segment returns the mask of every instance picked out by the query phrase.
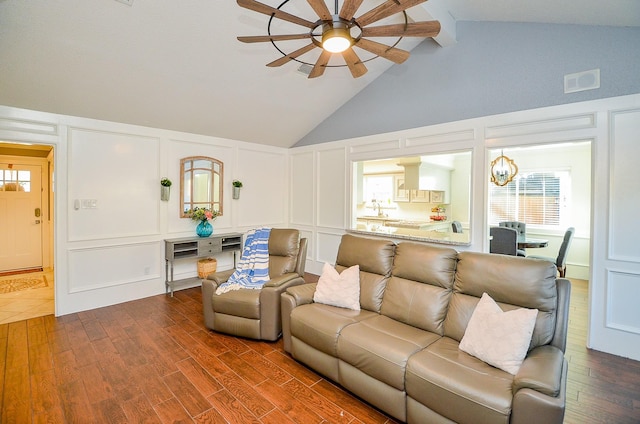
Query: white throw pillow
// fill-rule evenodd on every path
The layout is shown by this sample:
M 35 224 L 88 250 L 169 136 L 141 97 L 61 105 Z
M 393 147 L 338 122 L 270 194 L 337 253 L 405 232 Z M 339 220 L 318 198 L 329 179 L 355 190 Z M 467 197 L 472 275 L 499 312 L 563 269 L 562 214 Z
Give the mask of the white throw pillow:
M 360 299 L 359 264 L 346 269 L 340 274 L 330 264 L 325 263 L 313 297 L 314 302 L 326 304 L 334 306 L 356 310 L 360 310 Z
M 461 350 L 513 375 L 517 373 L 526 355 L 530 344 L 538 310 L 522 308 L 504 312 L 500 307 L 488 294 L 484 293 L 474 311 L 459 346 Z

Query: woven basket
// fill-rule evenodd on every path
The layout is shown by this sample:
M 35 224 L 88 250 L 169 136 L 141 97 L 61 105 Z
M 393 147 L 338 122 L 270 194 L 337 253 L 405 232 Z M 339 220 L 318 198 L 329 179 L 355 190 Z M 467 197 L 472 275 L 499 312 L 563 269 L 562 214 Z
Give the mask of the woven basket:
M 213 258 L 203 259 L 199 260 L 197 265 L 198 271 L 198 277 L 204 279 L 210 274 L 216 272 L 217 266 L 217 260 Z

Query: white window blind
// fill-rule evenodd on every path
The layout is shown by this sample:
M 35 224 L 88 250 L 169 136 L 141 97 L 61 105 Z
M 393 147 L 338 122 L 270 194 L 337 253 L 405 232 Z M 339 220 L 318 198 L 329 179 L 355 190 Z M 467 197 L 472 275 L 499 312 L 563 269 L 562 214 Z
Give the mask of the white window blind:
M 532 226 L 547 227 L 563 227 L 567 211 L 567 196 L 570 183 L 570 171 L 549 171 L 535 172 L 518 173 L 513 181 L 504 186 L 491 185 L 489 194 L 490 216 L 490 225 L 497 225 L 502 221 L 520 221 Z

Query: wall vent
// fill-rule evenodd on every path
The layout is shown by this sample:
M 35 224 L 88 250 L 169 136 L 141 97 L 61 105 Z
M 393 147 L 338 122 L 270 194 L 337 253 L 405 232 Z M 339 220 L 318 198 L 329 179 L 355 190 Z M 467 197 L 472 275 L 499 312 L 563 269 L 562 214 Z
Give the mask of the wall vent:
M 564 75 L 564 94 L 600 88 L 600 69 L 594 69 L 592 70 Z

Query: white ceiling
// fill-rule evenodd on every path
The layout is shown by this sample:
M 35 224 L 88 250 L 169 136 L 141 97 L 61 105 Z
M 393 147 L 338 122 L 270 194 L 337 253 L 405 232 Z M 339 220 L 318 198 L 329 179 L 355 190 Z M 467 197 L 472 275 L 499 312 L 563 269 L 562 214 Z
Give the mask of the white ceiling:
M 244 44 L 235 40 L 237 35 L 265 35 L 268 17 L 239 7 L 233 0 L 32 0 L 0 0 L 0 104 L 31 109 L 188 132 L 284 147 L 290 147 L 393 64 L 382 58 L 367 63 L 370 72 L 358 79 L 353 79 L 346 67 L 328 69 L 322 77 L 312 80 L 296 71 L 299 64 L 292 62 L 277 69 L 264 66 L 280 55 L 269 43 Z M 538 22 L 624 26 L 640 26 L 640 0 L 526 0 L 432 0 L 408 11 L 415 20 L 433 18 L 454 23 L 444 29 L 455 37 L 455 20 Z M 291 0 L 286 9 L 316 20 L 305 0 Z M 422 40 L 403 39 L 398 47 L 410 50 Z M 273 34 L 290 31 L 291 27 L 279 21 L 274 27 Z M 367 0 L 359 10 L 364 12 L 382 0 Z M 295 41 L 282 45 L 292 51 L 302 45 Z M 276 8 L 282 0 L 261 0 Z M 315 62 L 313 54 L 309 53 L 309 62 Z

